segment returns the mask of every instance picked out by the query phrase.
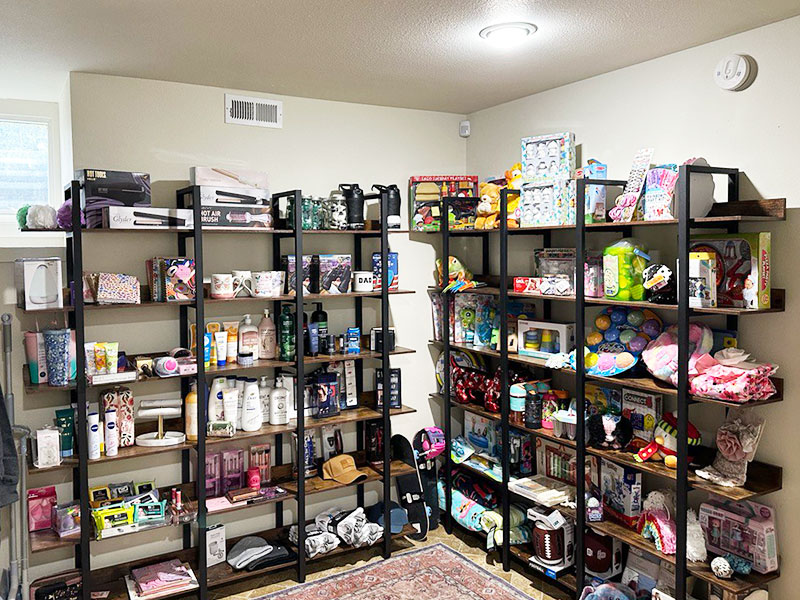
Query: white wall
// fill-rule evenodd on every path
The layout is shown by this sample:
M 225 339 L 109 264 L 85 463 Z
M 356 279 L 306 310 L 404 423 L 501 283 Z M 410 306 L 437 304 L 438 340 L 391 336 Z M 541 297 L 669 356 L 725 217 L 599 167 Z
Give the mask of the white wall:
M 796 411 L 793 406 L 794 391 L 800 383 L 796 336 L 791 324 L 800 319 L 799 288 L 794 260 L 800 249 L 794 233 L 800 219 L 800 198 L 793 165 L 800 126 L 797 116 L 797 92 L 800 88 L 800 72 L 790 58 L 800 56 L 800 18 L 794 18 L 719 41 L 504 104 L 469 115 L 472 127 L 467 150 L 467 170 L 484 178 L 499 174 L 520 159 L 520 137 L 564 131 L 574 131 L 583 162 L 593 157 L 609 164 L 609 178 L 626 178 L 634 154 L 640 147 L 655 147 L 655 162 L 682 162 L 692 156 L 705 156 L 712 165 L 737 167 L 746 173 L 741 198 L 785 198 L 792 208 L 786 223 L 746 226 L 747 231 L 770 230 L 773 235 L 773 286 L 787 289 L 786 313 L 741 318 L 740 344 L 760 358 L 780 364 L 779 375 L 785 378 L 787 401 L 757 409 L 768 421 L 757 459 L 784 467 L 783 491 L 766 496 L 763 501 L 778 508 L 779 540 L 785 575 L 770 586 L 773 598 L 790 598 L 796 585 L 787 567 L 800 561 L 800 522 L 796 517 L 797 502 L 800 497 L 800 462 L 788 441 L 796 438 Z M 752 88 L 735 94 L 717 89 L 711 77 L 716 61 L 731 52 L 748 53 L 759 62 L 759 74 Z M 539 244 L 538 238 L 514 236 L 511 244 L 510 273 L 529 274 L 532 244 Z M 691 415 L 704 432 L 706 443 L 713 441 L 713 432 L 724 417 L 722 410 L 709 405 L 693 406 Z M 666 229 L 644 239 L 662 251 L 664 260 L 675 255 L 674 240 Z M 574 245 L 571 234 L 554 235 L 554 244 Z M 588 243 L 600 248 L 611 236 L 590 235 Z M 558 306 L 556 316 L 570 319 L 572 307 Z M 692 499 L 696 503 L 706 496 L 695 491 Z M 726 198 L 723 190 L 717 200 Z M 664 484 L 655 479 L 651 485 Z
M 301 188 L 305 194 L 326 195 L 340 183 L 357 181 L 366 189 L 374 183 L 397 183 L 404 191 L 409 175 L 432 173 L 463 174 L 466 157 L 466 142 L 457 136 L 460 115 L 274 96 L 284 101 L 284 129 L 277 130 L 228 125 L 223 123 L 223 89 L 145 80 L 72 73 L 63 104 L 71 112 L 72 146 L 63 150 L 67 160 L 74 155 L 74 167 L 137 170 L 151 173 L 154 205 L 175 206 L 174 191 L 187 184 L 190 165 L 210 165 L 267 170 L 273 191 Z M 403 400 L 419 412 L 393 419 L 395 430 L 409 436 L 440 418 L 427 396 L 435 384 L 430 372 L 431 363 L 426 344 L 430 319 L 426 288 L 430 283 L 435 250 L 429 244 L 410 241 L 407 234 L 391 235 L 392 249 L 399 252 L 401 287 L 420 291 L 414 295 L 395 296 L 391 301 L 391 317 L 398 329 L 398 344 L 417 349 L 417 354 L 392 358 L 392 365 L 403 368 Z M 165 308 L 88 312 L 86 340 L 118 340 L 129 353 L 167 349 L 178 345 L 177 310 Z M 150 256 L 175 254 L 175 235 L 144 233 L 140 236 L 85 236 L 84 257 L 86 268 L 122 271 L 144 277 L 144 260 Z M 261 269 L 271 267 L 270 236 L 221 236 L 205 236 L 205 274 L 238 268 Z M 180 548 L 180 531 L 161 530 L 92 545 L 93 568 Z M 156 478 L 160 486 L 180 481 L 180 455 L 169 454 L 91 468 L 92 483 Z M 54 408 L 67 401 L 63 393 L 24 398 L 20 379 L 16 381 L 18 420 L 34 427 L 50 422 Z M 261 507 L 210 519 L 227 521 L 229 537 L 272 527 L 274 509 Z M 66 550 L 32 555 L 32 578 L 70 567 L 71 553 Z M 333 332 L 353 325 L 352 299 L 325 302 Z M 352 237 L 334 240 L 329 236 L 305 237 L 306 252 L 352 251 Z M 355 491 L 313 497 L 306 512 L 310 517 L 331 504 L 355 505 Z M 240 318 L 245 309 L 257 314 L 262 304 L 255 302 L 246 308 L 227 309 L 221 304 L 206 307 L 206 319 Z M 179 387 L 166 382 L 134 390 L 140 400 L 146 395 L 175 396 Z M 13 304 L 11 265 L 4 269 L 4 303 Z M 365 299 L 365 325 L 375 325 L 379 303 Z M 70 500 L 68 470 L 60 474 L 59 500 Z M 344 426 L 346 449 L 355 450 L 355 426 Z M 367 503 L 378 500 L 379 484 L 367 484 Z M 52 477 L 31 475 L 30 486 L 50 484 Z M 366 265 L 377 242 L 364 241 Z M 18 312 L 22 320 L 16 335 L 35 324 Z M 372 388 L 372 368 L 365 369 L 365 387 Z M 19 373 L 22 357 L 18 352 L 14 374 Z M 16 255 L 34 255 L 30 250 Z

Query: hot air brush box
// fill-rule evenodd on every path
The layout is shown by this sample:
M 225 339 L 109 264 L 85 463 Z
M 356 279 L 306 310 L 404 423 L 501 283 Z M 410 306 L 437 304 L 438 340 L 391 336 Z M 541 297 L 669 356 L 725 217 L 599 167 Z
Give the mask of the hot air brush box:
M 227 227 L 246 228 L 273 229 L 273 221 L 272 208 L 268 206 L 259 206 L 242 204 L 235 206 L 201 206 L 201 222 L 203 227 Z

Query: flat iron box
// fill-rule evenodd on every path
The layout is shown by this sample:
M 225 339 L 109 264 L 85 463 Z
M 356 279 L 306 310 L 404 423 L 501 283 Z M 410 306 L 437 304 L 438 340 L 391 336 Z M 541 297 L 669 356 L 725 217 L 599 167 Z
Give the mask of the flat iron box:
M 102 226 L 102 208 L 110 206 L 151 207 L 151 185 L 149 173 L 92 169 L 75 170 L 74 177 L 80 182 L 82 190 L 81 197 L 81 208 L 85 210 L 86 224 L 87 228 L 97 228 Z
M 21 258 L 15 260 L 15 285 L 17 292 L 17 305 L 26 310 L 41 310 L 57 308 L 63 308 L 62 280 L 61 259 L 57 257 L 49 258 Z

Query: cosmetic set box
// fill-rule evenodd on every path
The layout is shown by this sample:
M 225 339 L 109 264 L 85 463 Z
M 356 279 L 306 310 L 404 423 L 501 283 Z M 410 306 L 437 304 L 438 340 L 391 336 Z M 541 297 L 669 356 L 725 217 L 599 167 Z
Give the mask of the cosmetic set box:
M 26 310 L 42 310 L 58 308 L 63 308 L 62 275 L 61 259 L 57 257 L 49 258 L 22 258 L 16 259 L 14 264 L 15 286 L 17 293 L 17 306 Z
M 92 169 L 75 170 L 74 177 L 81 185 L 81 207 L 84 211 L 85 219 L 87 228 L 98 228 L 103 226 L 103 208 L 112 206 L 139 207 L 151 207 L 151 182 L 149 173 Z

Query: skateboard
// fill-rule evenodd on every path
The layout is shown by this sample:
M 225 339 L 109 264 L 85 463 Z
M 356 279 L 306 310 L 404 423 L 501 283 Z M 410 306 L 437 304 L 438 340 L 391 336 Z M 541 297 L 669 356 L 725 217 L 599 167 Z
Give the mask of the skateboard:
M 443 452 L 445 447 L 445 439 L 442 430 L 437 427 L 430 427 L 420 430 L 414 437 L 413 444 L 418 470 L 420 476 L 429 518 L 429 530 L 434 530 L 439 526 L 440 516 L 437 487 L 437 466 L 435 458 Z
M 393 459 L 401 461 L 414 468 L 414 472 L 395 477 L 398 498 L 402 507 L 406 510 L 409 522 L 417 532 L 408 536 L 415 540 L 425 540 L 429 529 L 429 517 L 426 505 L 423 487 L 414 450 L 408 439 L 402 435 L 396 434 L 391 437 L 391 452 Z

